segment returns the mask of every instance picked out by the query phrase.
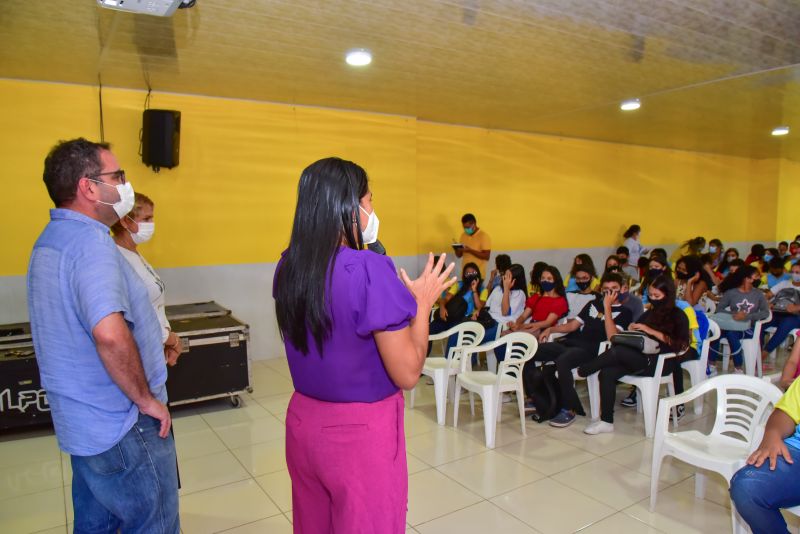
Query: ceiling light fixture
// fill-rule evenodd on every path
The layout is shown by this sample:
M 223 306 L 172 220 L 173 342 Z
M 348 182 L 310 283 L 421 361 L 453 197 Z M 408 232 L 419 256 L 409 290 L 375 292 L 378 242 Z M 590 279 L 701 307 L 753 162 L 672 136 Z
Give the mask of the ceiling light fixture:
M 638 110 L 641 106 L 640 100 L 637 98 L 625 100 L 620 104 L 620 109 L 626 111 Z
M 368 50 L 364 49 L 354 49 L 349 51 L 346 55 L 346 61 L 348 65 L 359 67 L 365 66 L 370 64 L 372 60 L 372 54 Z
M 790 129 L 788 126 L 778 126 L 772 130 L 771 135 L 776 136 L 781 136 L 786 135 L 789 133 Z

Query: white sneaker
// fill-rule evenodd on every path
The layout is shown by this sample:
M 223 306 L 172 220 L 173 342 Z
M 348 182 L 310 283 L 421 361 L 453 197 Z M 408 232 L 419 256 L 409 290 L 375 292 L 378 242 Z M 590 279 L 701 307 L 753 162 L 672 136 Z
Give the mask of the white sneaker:
M 743 375 L 744 373 L 744 371 L 742 369 L 738 368 L 734 368 L 733 374 L 739 375 Z
M 612 433 L 614 430 L 614 425 L 601 420 L 589 424 L 584 430 L 584 433 L 591 435 L 595 435 L 603 433 Z
M 504 393 L 502 396 L 501 402 L 504 404 L 513 402 L 514 401 L 513 397 L 509 394 L 508 393 Z
M 718 368 L 717 370 L 716 366 L 710 366 L 708 369 L 707 373 L 708 377 L 713 377 L 718 375 L 719 373 Z

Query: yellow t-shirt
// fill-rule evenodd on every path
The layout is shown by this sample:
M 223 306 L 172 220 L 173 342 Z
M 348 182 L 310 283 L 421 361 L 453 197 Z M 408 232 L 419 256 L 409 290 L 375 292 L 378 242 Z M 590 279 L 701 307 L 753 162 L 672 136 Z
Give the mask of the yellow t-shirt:
M 786 444 L 796 449 L 800 447 L 800 420 L 800 380 L 795 380 L 786 392 L 774 407 L 779 409 L 791 418 L 797 426 L 794 433 L 784 440 Z
M 476 233 L 470 236 L 463 232 L 459 241 L 464 245 L 472 249 L 482 251 L 487 251 L 491 250 L 491 238 L 480 228 Z M 478 266 L 481 276 L 484 280 L 488 274 L 486 269 L 487 261 L 479 258 L 470 253 L 465 251 L 462 256 L 462 266 L 469 262 L 473 262 Z
M 449 294 L 453 295 L 457 294 L 461 284 L 459 281 L 459 283 L 453 284 L 448 291 Z M 487 288 L 483 288 L 479 294 L 479 299 L 485 302 L 488 298 L 488 292 Z

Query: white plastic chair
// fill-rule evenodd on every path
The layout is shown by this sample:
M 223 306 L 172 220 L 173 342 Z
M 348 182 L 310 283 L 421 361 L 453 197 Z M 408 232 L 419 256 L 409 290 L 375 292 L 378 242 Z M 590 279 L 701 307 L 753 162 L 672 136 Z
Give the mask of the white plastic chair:
M 706 314 L 711 314 L 715 313 L 717 307 L 716 302 L 712 299 L 706 296 L 702 296 L 699 302 L 703 309 Z
M 497 358 L 495 353 L 493 349 L 486 351 L 487 369 L 493 373 L 497 373 Z M 501 334 L 507 329 L 507 324 L 498 324 L 498 325 L 495 331 L 495 337 L 491 340 L 487 339 L 486 341 L 488 342 L 497 340 L 501 338 Z
M 764 324 L 772 320 L 772 312 L 770 311 L 768 317 L 764 319 L 755 322 L 753 328 L 753 334 L 752 338 L 742 339 L 742 349 L 744 361 L 745 374 L 752 376 L 762 376 L 761 343 L 761 331 Z
M 711 343 L 719 338 L 721 334 L 718 324 L 709 318 L 709 326 L 706 338 L 703 342 L 700 352 L 700 358 L 697 360 L 693 360 L 682 362 L 681 366 L 688 372 L 691 380 L 691 385 L 694 386 L 707 379 L 707 366 L 710 347 Z M 694 400 L 694 413 L 701 416 L 703 409 L 703 404 L 704 400 L 702 396 Z
M 522 376 L 524 366 L 534 355 L 538 347 L 538 343 L 534 335 L 522 332 L 514 332 L 494 341 L 482 345 L 462 349 L 460 373 L 456 377 L 454 404 L 454 427 L 457 427 L 461 389 L 476 393 L 482 398 L 486 446 L 494 449 L 495 443 L 496 425 L 499 420 L 502 407 L 501 396 L 504 392 L 516 392 L 521 424 L 522 434 L 526 436 L 525 422 L 524 395 Z M 501 363 L 497 374 L 487 371 L 467 371 L 467 365 L 472 353 L 484 352 L 500 346 L 506 345 L 506 357 Z
M 659 405 L 654 441 L 651 477 L 650 511 L 655 509 L 660 471 L 664 457 L 671 456 L 699 468 L 696 472 L 695 495 L 702 499 L 705 493 L 706 475 L 702 470 L 712 471 L 721 474 L 729 484 L 732 477 L 745 463 L 748 456 L 758 445 L 762 437 L 768 409 L 780 399 L 782 392 L 767 381 L 744 375 L 720 375 L 704 381 L 680 395 L 662 399 Z M 681 404 L 685 404 L 712 391 L 716 391 L 717 407 L 714 427 L 708 435 L 695 430 L 668 432 L 668 411 Z M 732 523 L 734 532 L 741 532 L 744 525 L 739 521 L 732 503 Z
M 456 345 L 449 349 L 446 357 L 427 357 L 421 373 L 433 379 L 437 414 L 437 421 L 439 425 L 445 425 L 448 384 L 452 376 L 456 375 L 460 369 L 462 350 L 467 347 L 476 346 L 482 341 L 485 333 L 484 327 L 478 322 L 468 321 L 459 324 L 443 332 L 429 336 L 429 341 L 442 340 L 447 340 L 450 336 L 457 335 Z M 410 407 L 414 409 L 415 393 L 416 386 L 410 392 Z
M 636 387 L 638 391 L 637 400 L 637 412 L 643 412 L 645 423 L 645 431 L 646 437 L 651 438 L 654 432 L 660 387 L 663 384 L 667 384 L 668 391 L 671 396 L 675 394 L 672 373 L 662 376 L 665 360 L 677 357 L 675 353 L 664 353 L 658 355 L 658 359 L 653 376 L 625 375 L 618 380 L 620 382 L 632 385 Z M 674 419 L 674 424 L 677 425 L 677 412 L 673 413 Z

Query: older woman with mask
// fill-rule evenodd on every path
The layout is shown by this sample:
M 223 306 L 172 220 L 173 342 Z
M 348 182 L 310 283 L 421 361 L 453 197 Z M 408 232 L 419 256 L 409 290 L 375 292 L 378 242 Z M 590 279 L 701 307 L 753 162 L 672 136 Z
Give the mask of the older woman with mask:
M 142 280 L 146 288 L 162 329 L 162 341 L 164 345 L 165 357 L 169 365 L 175 365 L 182 350 L 182 345 L 180 339 L 171 329 L 165 313 L 165 285 L 157 273 L 138 251 L 138 245 L 145 243 L 151 239 L 155 231 L 154 214 L 154 202 L 144 194 L 136 193 L 134 207 L 129 214 L 119 220 L 112 228 L 114 240 L 120 252 L 133 268 Z

